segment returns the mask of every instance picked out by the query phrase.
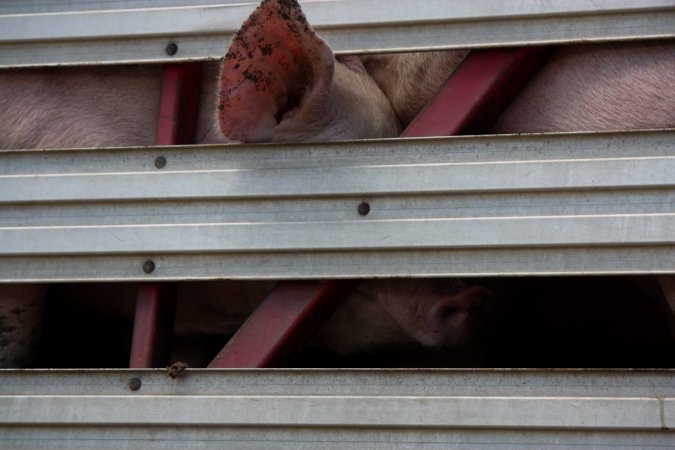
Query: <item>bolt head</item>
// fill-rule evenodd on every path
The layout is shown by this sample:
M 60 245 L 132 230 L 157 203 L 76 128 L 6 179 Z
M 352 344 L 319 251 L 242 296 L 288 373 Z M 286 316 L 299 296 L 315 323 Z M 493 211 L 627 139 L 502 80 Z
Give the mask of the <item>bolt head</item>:
M 148 260 L 144 262 L 143 267 L 142 267 L 144 272 L 148 274 L 152 273 L 155 269 L 155 265 L 154 261 L 150 260 Z
M 138 378 L 133 378 L 129 381 L 128 385 L 130 390 L 135 391 L 139 390 L 141 388 L 142 384 L 141 380 Z
M 175 42 L 171 42 L 169 43 L 168 43 L 165 49 L 166 53 L 171 56 L 175 55 L 178 51 L 178 46 Z

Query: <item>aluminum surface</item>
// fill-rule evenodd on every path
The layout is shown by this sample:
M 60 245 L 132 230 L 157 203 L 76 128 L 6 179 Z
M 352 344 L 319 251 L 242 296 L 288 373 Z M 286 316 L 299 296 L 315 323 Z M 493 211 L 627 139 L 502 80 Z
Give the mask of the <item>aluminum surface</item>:
M 450 4 L 444 0 L 427 0 L 421 4 L 404 0 L 390 0 L 384 9 L 378 0 L 304 1 L 303 8 L 309 21 L 337 53 L 358 53 L 372 51 L 408 51 L 426 49 L 508 46 L 675 37 L 675 5 L 669 0 L 580 0 L 573 2 L 540 2 L 473 0 L 456 0 Z M 84 2 L 73 1 L 54 4 L 33 2 L 23 5 L 13 1 L 0 7 L 0 67 L 38 65 L 140 63 L 218 59 L 222 57 L 232 36 L 255 6 L 255 2 L 244 3 L 201 1 L 164 1 L 150 7 L 147 1 L 129 10 L 129 2 Z M 164 50 L 170 41 L 178 45 L 178 52 L 170 57 Z
M 185 370 L 178 379 L 170 379 L 165 371 L 2 371 L 0 389 L 0 448 L 182 448 L 256 447 L 273 445 L 283 448 L 395 448 L 424 444 L 431 448 L 516 448 L 531 445 L 540 448 L 569 448 L 592 445 L 596 448 L 628 447 L 661 449 L 672 443 L 675 412 L 673 371 L 636 371 L 418 370 L 414 371 L 392 370 Z M 129 379 L 140 379 L 140 390 L 130 391 Z
M 675 257 L 675 130 L 618 133 L 442 138 L 300 145 L 241 145 L 198 147 L 40 151 L 8 151 L 0 153 L 0 276 L 3 281 L 98 280 L 137 280 L 203 278 L 282 278 L 617 273 L 674 273 Z M 150 274 L 141 269 L 149 258 L 156 266 Z M 167 165 L 159 170 L 153 162 L 161 154 Z M 366 202 L 370 209 L 367 215 L 359 215 L 359 204 Z
M 159 8 L 205 5 L 243 4 L 247 3 L 254 4 L 257 2 L 251 0 L 247 1 L 237 0 L 62 0 L 58 2 L 53 2 L 42 0 L 3 0 L 0 4 L 0 15 L 36 13 L 58 13 L 82 11 L 113 10 Z

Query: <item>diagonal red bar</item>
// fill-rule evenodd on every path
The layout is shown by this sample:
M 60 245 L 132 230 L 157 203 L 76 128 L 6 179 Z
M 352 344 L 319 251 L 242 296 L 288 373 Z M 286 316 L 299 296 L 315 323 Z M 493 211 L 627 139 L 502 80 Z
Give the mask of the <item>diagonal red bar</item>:
M 470 53 L 441 88 L 436 96 L 402 133 L 401 137 L 438 136 L 446 136 L 477 133 L 487 131 L 493 122 L 517 94 L 548 57 L 550 49 L 545 47 L 518 48 L 475 50 Z
M 134 368 L 145 368 L 166 366 L 169 362 L 170 350 L 170 344 L 173 333 L 177 292 L 177 286 L 173 283 L 144 283 L 139 286 L 136 309 L 131 353 L 129 367 Z
M 326 282 L 314 281 L 281 281 L 248 319 L 209 365 L 210 368 L 235 368 L 268 367 L 273 365 L 311 337 L 336 308 L 342 300 L 356 285 L 357 281 L 347 281 L 334 280 Z
M 173 332 L 176 306 L 177 289 L 175 284 L 165 283 L 144 283 L 139 285 L 130 360 L 130 368 L 144 368 L 166 366 L 170 355 L 170 345 Z M 168 145 L 185 144 L 194 142 L 199 101 L 201 68 L 200 64 L 171 64 L 163 66 L 162 83 L 156 137 L 156 145 Z M 154 262 L 150 261 L 152 267 L 154 271 Z

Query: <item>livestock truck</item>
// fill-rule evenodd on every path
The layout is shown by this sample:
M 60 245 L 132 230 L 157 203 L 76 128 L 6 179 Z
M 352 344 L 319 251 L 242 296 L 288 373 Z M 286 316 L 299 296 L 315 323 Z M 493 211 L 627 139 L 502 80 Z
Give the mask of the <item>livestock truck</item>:
M 471 50 L 438 93 L 398 138 L 274 144 L 193 144 L 202 70 L 223 57 L 237 30 L 257 5 L 223 0 L 81 1 L 44 2 L 28 0 L 0 3 L 0 65 L 5 73 L 74 73 L 96 67 L 160 72 L 154 145 L 90 148 L 13 148 L 0 151 L 0 281 L 3 289 L 27 287 L 49 292 L 37 361 L 27 368 L 0 369 L 0 448 L 450 448 L 673 447 L 675 415 L 671 310 L 653 279 L 675 274 L 675 131 L 667 129 L 558 133 L 489 134 L 493 122 L 546 63 L 555 46 L 675 39 L 675 3 L 665 0 L 580 0 L 572 2 L 360 0 L 308 1 L 301 4 L 308 21 L 342 62 L 346 55 L 457 50 Z M 458 279 L 478 292 L 506 289 L 510 301 L 492 322 L 477 355 L 409 344 L 376 354 L 346 356 L 302 346 L 366 280 L 396 292 L 409 281 Z M 177 295 L 191 286 L 222 306 L 205 314 L 219 320 L 237 300 L 210 288 L 215 284 L 271 286 L 245 323 L 227 341 L 186 341 L 181 355 L 204 362 L 186 364 L 168 349 L 189 304 L 177 307 Z M 337 329 L 357 342 L 384 327 L 377 320 L 361 331 L 356 313 Z M 128 305 L 115 297 L 132 289 L 133 329 L 111 325 Z M 83 313 L 105 303 L 105 321 Z M 456 314 L 459 307 L 446 307 L 441 314 Z M 67 302 L 77 291 L 84 300 Z

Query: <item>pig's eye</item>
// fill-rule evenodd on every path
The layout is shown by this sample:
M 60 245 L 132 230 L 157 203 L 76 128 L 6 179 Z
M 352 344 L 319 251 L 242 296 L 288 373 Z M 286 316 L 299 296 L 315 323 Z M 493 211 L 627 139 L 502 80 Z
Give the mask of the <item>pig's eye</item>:
M 349 69 L 360 74 L 367 75 L 367 71 L 360 58 L 354 55 L 336 55 L 336 60 L 340 63 L 344 65 Z

